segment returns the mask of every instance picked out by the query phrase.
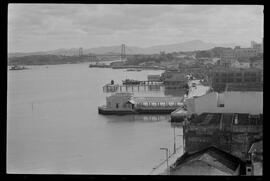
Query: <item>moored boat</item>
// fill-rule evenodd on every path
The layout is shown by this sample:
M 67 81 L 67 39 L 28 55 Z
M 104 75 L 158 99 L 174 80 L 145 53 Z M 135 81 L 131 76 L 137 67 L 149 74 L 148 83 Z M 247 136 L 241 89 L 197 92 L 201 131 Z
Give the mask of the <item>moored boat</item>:
M 16 65 L 14 66 L 10 66 L 12 67 L 8 70 L 20 70 L 29 69 L 23 66 Z

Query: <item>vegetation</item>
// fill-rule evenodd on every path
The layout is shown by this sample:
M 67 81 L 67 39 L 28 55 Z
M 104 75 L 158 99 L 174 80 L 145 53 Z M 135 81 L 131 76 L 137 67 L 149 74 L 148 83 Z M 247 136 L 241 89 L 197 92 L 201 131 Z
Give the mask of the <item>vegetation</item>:
M 98 60 L 95 58 L 97 57 L 80 56 L 82 57 L 76 56 L 72 56 L 54 55 L 30 55 L 28 56 L 16 57 L 12 57 L 8 58 L 8 65 L 42 65 L 59 64 L 76 63 L 89 62 Z

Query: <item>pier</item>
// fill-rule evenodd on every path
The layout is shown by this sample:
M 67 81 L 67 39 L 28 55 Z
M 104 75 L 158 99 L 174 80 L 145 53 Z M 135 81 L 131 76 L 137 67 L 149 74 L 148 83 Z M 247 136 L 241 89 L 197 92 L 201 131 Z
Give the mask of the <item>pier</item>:
M 100 114 L 110 115 L 125 114 L 169 114 L 178 108 L 182 106 L 183 106 L 183 97 L 135 97 L 130 93 L 117 93 L 108 97 L 107 96 L 106 102 L 107 101 L 105 106 L 99 106 L 98 110 Z

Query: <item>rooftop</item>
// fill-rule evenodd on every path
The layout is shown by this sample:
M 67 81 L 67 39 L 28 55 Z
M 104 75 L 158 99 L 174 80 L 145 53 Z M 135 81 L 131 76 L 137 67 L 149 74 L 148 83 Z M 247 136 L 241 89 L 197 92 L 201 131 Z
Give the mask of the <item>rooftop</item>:
M 220 67 L 216 66 L 214 70 L 213 68 L 213 72 L 238 72 L 236 71 L 240 72 L 238 71 L 245 72 L 260 72 L 263 70 L 254 67 L 248 68 L 242 68 L 232 67 L 228 68 Z
M 263 141 L 261 140 L 259 141 L 258 141 L 252 144 L 251 149 L 250 147 L 249 153 L 263 153 Z
M 235 124 L 234 120 L 237 116 L 238 120 L 237 126 L 238 125 L 262 125 L 263 120 L 263 116 L 262 114 L 258 115 L 243 114 L 233 113 L 202 113 L 197 117 L 191 120 L 190 123 L 192 125 L 202 126 L 205 125 L 219 125 L 221 120 L 223 125 Z
M 220 119 L 221 115 L 220 113 L 216 114 L 218 113 L 203 113 L 201 114 L 197 117 L 190 121 L 191 125 L 216 125 L 220 123 Z
M 154 103 L 159 102 L 181 102 L 182 104 L 183 98 L 184 97 L 133 97 L 133 99 L 132 100 L 137 103 L 152 102 Z
M 257 83 L 241 84 L 231 83 L 227 83 L 226 88 L 225 92 L 226 91 L 263 91 L 263 83 Z
M 215 147 L 212 146 L 201 150 L 194 153 L 189 153 L 187 152 L 179 158 L 177 160 L 174 165 L 175 165 L 174 169 L 176 169 L 186 163 L 191 162 L 197 160 L 204 162 L 222 171 L 231 173 L 231 174 L 235 172 L 239 165 L 243 162 L 238 158 L 230 154 Z

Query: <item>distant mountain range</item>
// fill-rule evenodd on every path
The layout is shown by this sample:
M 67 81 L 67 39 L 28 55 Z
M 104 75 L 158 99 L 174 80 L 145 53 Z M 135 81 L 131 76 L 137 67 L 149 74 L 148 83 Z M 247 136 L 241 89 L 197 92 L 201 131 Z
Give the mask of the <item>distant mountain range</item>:
M 216 47 L 233 47 L 237 45 L 235 44 L 217 44 L 204 42 L 200 40 L 192 40 L 194 41 L 189 41 L 176 44 L 160 45 L 153 46 L 144 48 L 132 46 L 126 46 L 125 50 L 127 55 L 128 54 L 154 54 L 162 52 L 160 51 L 165 51 L 166 53 L 177 52 L 182 51 L 182 52 L 186 51 L 207 50 Z M 32 55 L 45 55 L 49 54 L 54 55 L 65 55 L 67 56 L 78 55 L 80 49 L 76 48 L 67 49 L 61 48 L 63 49 L 58 49 L 50 51 L 38 52 L 31 52 L 23 53 L 17 52 L 13 53 L 9 53 L 9 57 L 16 57 Z M 83 50 L 83 54 L 119 54 L 121 51 L 121 45 L 116 45 L 118 46 L 111 46 L 92 48 L 88 49 L 84 48 Z

